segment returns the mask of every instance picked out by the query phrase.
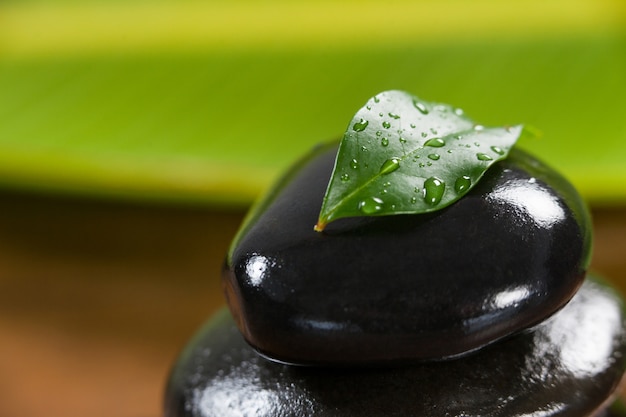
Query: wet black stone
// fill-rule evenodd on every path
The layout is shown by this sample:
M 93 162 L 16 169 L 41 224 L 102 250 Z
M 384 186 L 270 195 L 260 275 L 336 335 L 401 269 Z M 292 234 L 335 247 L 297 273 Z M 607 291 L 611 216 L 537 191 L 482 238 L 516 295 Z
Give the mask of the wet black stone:
M 355 364 L 451 357 L 472 351 L 541 321 L 562 307 L 580 287 L 588 262 L 590 247 L 590 222 L 585 206 L 572 186 L 558 174 L 522 151 L 514 151 L 508 159 L 493 166 L 477 186 L 460 200 L 447 208 L 431 214 L 342 219 L 329 225 L 323 234 L 313 231 L 334 161 L 335 147 L 319 149 L 284 178 L 279 186 L 252 216 L 232 246 L 222 275 L 228 302 L 242 332 L 249 343 L 265 355 L 286 363 L 313 364 Z
M 203 327 L 183 352 L 171 375 L 166 393 L 165 417 L 199 416 L 210 417 L 251 416 L 264 417 L 309 416 L 366 417 L 421 416 L 425 417 L 446 416 L 569 416 L 573 417 L 590 415 L 610 399 L 624 373 L 626 348 L 625 326 L 621 299 L 610 288 L 599 282 L 588 280 L 567 306 L 538 326 L 492 345 L 472 355 L 449 361 L 423 363 L 389 368 L 340 368 L 299 367 L 280 364 L 261 357 L 245 342 L 228 312 L 224 310 Z M 623 415 L 615 411 L 611 415 Z

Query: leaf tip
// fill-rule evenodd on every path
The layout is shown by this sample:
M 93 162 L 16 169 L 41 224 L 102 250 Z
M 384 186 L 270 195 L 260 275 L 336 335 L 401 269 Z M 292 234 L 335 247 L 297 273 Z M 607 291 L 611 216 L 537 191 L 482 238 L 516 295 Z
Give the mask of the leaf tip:
M 543 131 L 531 125 L 526 124 L 521 126 L 521 130 L 519 135 L 519 139 L 542 139 L 544 135 L 543 136 Z

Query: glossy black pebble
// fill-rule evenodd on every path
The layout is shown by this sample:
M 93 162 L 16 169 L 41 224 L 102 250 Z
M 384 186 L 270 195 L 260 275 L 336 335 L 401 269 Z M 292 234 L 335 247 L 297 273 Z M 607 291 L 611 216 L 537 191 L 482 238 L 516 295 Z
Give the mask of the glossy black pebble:
M 428 215 L 407 215 L 345 219 L 330 224 L 323 234 L 313 230 L 334 161 L 335 149 L 327 147 L 318 151 L 292 171 L 253 215 L 234 243 L 223 273 L 223 281 L 229 305 L 245 338 L 264 355 L 286 363 L 313 364 L 358 364 L 410 359 L 430 359 L 454 356 L 474 350 L 541 321 L 562 307 L 580 286 L 587 266 L 590 247 L 590 224 L 587 211 L 573 187 L 559 175 L 525 153 L 516 150 L 507 160 L 494 165 L 478 185 L 462 199 L 445 209 Z
M 323 416 L 352 417 L 391 416 L 497 416 L 510 417 L 587 416 L 606 403 L 618 385 L 625 368 L 626 342 L 622 301 L 611 289 L 595 281 L 587 281 L 566 308 L 532 329 L 490 346 L 473 355 L 449 361 L 424 363 L 394 368 L 324 368 L 288 366 L 263 359 L 245 342 L 228 313 L 224 310 L 205 325 L 186 348 L 172 372 L 166 393 L 165 417 L 200 416 L 209 417 L 254 416 L 258 417 Z

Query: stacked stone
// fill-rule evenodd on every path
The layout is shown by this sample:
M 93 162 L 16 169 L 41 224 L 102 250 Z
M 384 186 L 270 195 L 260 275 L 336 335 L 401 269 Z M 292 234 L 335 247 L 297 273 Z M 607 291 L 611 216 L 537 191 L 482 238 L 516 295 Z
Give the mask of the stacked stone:
M 600 415 L 614 397 L 625 370 L 626 336 L 622 299 L 609 285 L 586 273 L 591 251 L 591 225 L 588 211 L 574 188 L 560 175 L 527 153 L 514 149 L 507 159 L 494 165 L 468 194 L 448 208 L 429 214 L 342 219 L 330 224 L 322 234 L 312 230 L 334 164 L 336 146 L 319 147 L 287 174 L 247 218 L 226 259 L 223 282 L 230 311 L 223 311 L 206 324 L 183 352 L 173 371 L 166 391 L 165 416 L 177 416 L 589 416 Z

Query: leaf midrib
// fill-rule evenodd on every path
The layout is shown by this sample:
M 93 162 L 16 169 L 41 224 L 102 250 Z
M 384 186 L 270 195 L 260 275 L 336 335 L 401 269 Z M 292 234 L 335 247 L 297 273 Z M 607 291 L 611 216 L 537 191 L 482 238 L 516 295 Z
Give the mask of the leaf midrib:
M 380 171 L 368 180 L 348 194 L 343 198 L 328 211 L 328 215 L 323 219 L 327 221 L 331 220 L 330 215 L 336 212 L 338 208 L 342 206 L 344 202 L 348 201 L 374 181 L 382 176 L 397 173 L 397 170 L 389 173 L 380 173 Z M 385 160 L 385 161 L 392 158 L 397 158 L 400 163 L 404 161 L 409 156 L 425 148 L 425 146 L 421 146 L 416 148 L 400 157 L 401 156 L 393 156 Z M 473 130 L 468 129 L 450 133 L 444 136 L 430 138 L 425 141 L 440 139 L 444 140 L 454 135 L 465 134 L 466 132 L 470 132 Z M 333 173 L 332 182 L 335 178 L 335 173 Z M 400 164 L 400 170 L 403 164 Z M 413 177 L 418 177 L 418 175 L 414 175 Z

